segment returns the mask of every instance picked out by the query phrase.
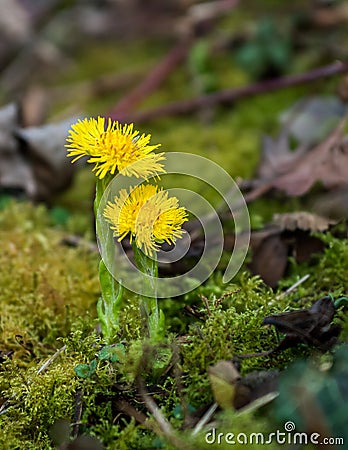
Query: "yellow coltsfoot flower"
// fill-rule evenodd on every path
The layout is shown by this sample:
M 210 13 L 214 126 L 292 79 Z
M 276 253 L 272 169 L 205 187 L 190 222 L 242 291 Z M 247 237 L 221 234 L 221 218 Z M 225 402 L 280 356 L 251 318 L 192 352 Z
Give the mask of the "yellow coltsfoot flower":
M 163 153 L 153 153 L 161 144 L 149 145 L 151 137 L 151 135 L 139 135 L 139 131 L 135 130 L 133 124 L 127 124 L 121 125 L 118 121 L 114 122 L 109 118 L 107 122 L 105 118 L 99 117 L 97 119 L 91 118 L 85 118 L 72 125 L 67 139 L 68 157 L 76 157 L 71 161 L 74 162 L 85 155 L 90 156 L 87 162 L 96 164 L 93 169 L 101 180 L 108 173 L 114 175 L 117 171 L 126 176 L 134 176 L 145 179 L 165 172 L 163 165 L 159 162 L 165 159 Z
M 133 237 L 138 248 L 142 249 L 147 256 L 152 256 L 154 252 L 159 250 L 159 244 L 165 241 L 170 244 L 175 243 L 176 239 L 182 237 L 183 232 L 182 227 L 183 223 L 189 219 L 185 207 L 179 207 L 179 203 L 177 197 L 168 197 L 168 192 L 150 184 L 143 184 L 131 189 L 129 194 L 125 188 L 121 190 L 118 197 L 115 197 L 114 202 L 109 201 L 104 211 L 104 216 L 110 224 L 110 228 L 114 231 L 114 235 L 120 241 L 129 234 L 131 242 Z

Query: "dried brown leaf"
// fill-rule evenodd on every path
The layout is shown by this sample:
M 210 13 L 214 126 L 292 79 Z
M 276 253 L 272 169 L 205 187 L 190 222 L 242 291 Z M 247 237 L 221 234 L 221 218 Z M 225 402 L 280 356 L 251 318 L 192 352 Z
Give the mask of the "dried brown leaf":
M 47 201 L 54 194 L 65 189 L 69 184 L 75 169 L 66 156 L 65 141 L 71 120 L 64 122 L 37 127 L 21 128 L 18 122 L 18 108 L 12 103 L 0 109 L 0 191 L 18 196 L 23 196 L 36 201 Z
M 262 230 L 254 231 L 251 235 L 252 260 L 249 266 L 252 273 L 261 276 L 265 283 L 274 288 L 276 287 L 279 281 L 285 274 L 288 264 L 288 258 L 291 254 L 297 262 L 304 262 L 309 260 L 313 254 L 320 252 L 324 249 L 324 243 L 318 238 L 309 234 L 312 232 L 321 231 L 325 231 L 336 222 L 327 218 L 306 212 L 299 212 L 279 214 L 274 216 L 273 221 Z
M 273 288 L 276 287 L 279 281 L 284 275 L 288 262 L 288 245 L 279 234 L 269 236 L 263 240 L 253 253 L 252 261 L 249 267 L 253 274 L 257 274 L 260 275 L 264 282 Z
M 272 325 L 276 327 L 278 331 L 286 335 L 274 351 L 279 351 L 303 343 L 313 346 L 323 351 L 330 349 L 336 343 L 341 330 L 339 326 L 331 323 L 335 314 L 334 302 L 330 296 L 326 296 L 315 302 L 310 308 L 273 315 L 266 317 L 263 321 L 263 325 Z
M 213 366 L 209 367 L 208 371 L 215 401 L 224 409 L 229 408 L 240 409 L 277 390 L 278 371 L 256 371 L 246 375 L 245 377 L 241 377 L 238 371 L 232 361 L 220 361 Z
M 215 401 L 223 408 L 230 408 L 233 403 L 235 395 L 235 385 L 236 381 L 240 378 L 240 374 L 234 365 L 232 361 L 220 361 L 214 365 L 208 368 L 208 372 L 211 385 Z
M 274 187 L 286 192 L 289 196 L 300 196 L 307 192 L 316 181 L 321 181 L 326 188 L 334 188 L 348 183 L 347 175 L 348 165 L 348 144 L 344 142 L 342 133 L 347 119 L 345 117 L 327 138 L 308 153 L 298 160 L 296 164 L 290 172 L 279 177 L 272 183 Z
M 275 214 L 273 218 L 273 224 L 277 225 L 282 231 L 287 230 L 293 231 L 297 229 L 305 231 L 320 232 L 326 231 L 332 225 L 337 222 L 322 216 L 303 211 L 298 212 L 287 213 L 279 214 Z
M 290 196 L 300 196 L 304 194 L 312 187 L 315 182 L 319 181 L 328 189 L 344 186 L 348 184 L 347 174 L 348 168 L 348 144 L 347 140 L 343 135 L 343 131 L 346 121 L 346 116 L 323 142 L 322 142 L 306 153 L 302 147 L 298 149 L 300 153 L 296 151 L 292 152 L 282 143 L 278 154 L 276 150 L 276 143 L 271 145 L 270 149 L 266 151 L 265 156 L 260 165 L 259 173 L 267 178 L 257 180 L 257 188 L 253 191 L 249 192 L 246 197 L 253 200 L 268 190 L 275 188 L 284 192 Z
M 307 150 L 307 146 L 305 145 L 300 146 L 296 151 L 291 151 L 289 144 L 289 136 L 287 130 L 283 130 L 279 136 L 274 139 L 269 136 L 263 136 L 262 147 L 263 148 L 262 157 L 258 170 L 258 177 L 262 180 L 267 180 L 283 174 L 287 173 L 293 169 L 297 163 L 303 156 Z

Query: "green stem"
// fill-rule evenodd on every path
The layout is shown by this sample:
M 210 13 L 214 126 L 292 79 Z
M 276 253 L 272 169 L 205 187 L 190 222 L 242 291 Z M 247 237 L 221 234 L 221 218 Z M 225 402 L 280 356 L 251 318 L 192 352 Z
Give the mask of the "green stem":
M 107 343 L 111 343 L 119 331 L 120 327 L 119 322 L 119 316 L 122 304 L 123 291 L 121 286 L 111 275 L 101 259 L 99 266 L 99 276 L 101 291 L 101 296 L 97 304 L 97 311 L 103 335 Z M 112 175 L 108 174 L 102 179 L 97 178 L 96 185 L 96 192 L 94 204 L 94 209 L 95 217 L 97 220 L 98 214 L 103 214 L 99 210 L 100 203 L 105 190 L 113 177 Z
M 119 320 L 119 314 L 122 306 L 123 294 L 122 287 L 112 276 L 101 259 L 99 266 L 99 277 L 102 294 L 97 303 L 97 311 L 103 335 L 107 343 L 112 343 L 120 329 Z
M 164 339 L 164 314 L 158 307 L 157 296 L 156 279 L 158 276 L 158 263 L 156 257 L 152 258 L 149 257 L 138 248 L 134 241 L 133 243 L 134 259 L 139 270 L 144 274 L 143 278 L 142 293 L 140 297 L 140 313 L 145 331 L 145 335 L 153 341 L 158 341 Z
M 102 197 L 108 185 L 113 178 L 112 174 L 108 174 L 102 179 L 97 178 L 96 185 L 96 193 L 94 203 L 94 212 L 95 218 L 97 218 L 98 210 Z

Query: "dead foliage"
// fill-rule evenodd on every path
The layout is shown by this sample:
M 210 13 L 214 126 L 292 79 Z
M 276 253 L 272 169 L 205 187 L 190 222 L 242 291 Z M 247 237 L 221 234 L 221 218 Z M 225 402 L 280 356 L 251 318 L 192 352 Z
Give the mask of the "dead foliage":
M 22 128 L 20 122 L 20 116 L 18 108 L 15 104 L 10 104 L 0 109 L 0 192 L 20 198 L 25 198 L 36 201 L 49 201 L 53 195 L 66 189 L 71 184 L 74 168 L 66 157 L 65 140 L 71 121 L 32 127 Z
M 348 153 L 347 139 L 343 133 L 346 121 L 345 117 L 324 141 L 308 150 L 303 146 L 299 146 L 297 150 L 291 151 L 289 144 L 289 136 L 281 134 L 278 140 L 274 141 L 269 137 L 265 142 L 260 165 L 258 170 L 259 178 L 253 182 L 255 189 L 246 195 L 253 198 L 253 200 L 262 194 L 272 189 L 276 189 L 283 192 L 289 196 L 301 196 L 308 192 L 311 187 L 317 182 L 321 182 L 325 188 L 331 189 L 347 185 Z M 263 187 L 262 191 L 259 187 Z
M 269 316 L 262 321 L 264 325 L 274 325 L 278 331 L 286 335 L 272 352 L 283 350 L 287 348 L 295 346 L 301 343 L 316 347 L 322 351 L 326 351 L 333 347 L 336 343 L 341 330 L 340 326 L 332 323 L 335 313 L 334 303 L 330 295 L 317 300 L 310 308 L 295 311 L 291 311 Z
M 209 367 L 208 371 L 214 397 L 219 406 L 224 409 L 231 408 L 238 410 L 264 398 L 265 400 L 273 398 L 268 394 L 276 394 L 278 373 L 277 371 L 258 371 L 252 372 L 242 377 L 232 361 L 221 361 Z

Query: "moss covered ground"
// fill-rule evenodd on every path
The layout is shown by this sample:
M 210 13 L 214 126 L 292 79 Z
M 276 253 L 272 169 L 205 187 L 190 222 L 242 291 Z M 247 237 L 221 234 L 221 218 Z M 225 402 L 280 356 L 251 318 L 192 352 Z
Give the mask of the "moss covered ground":
M 1 210 L 1 255 L 0 274 L 2 285 L 0 297 L 1 311 L 1 345 L 2 359 L 0 380 L 3 408 L 1 417 L 0 440 L 3 449 L 53 449 L 50 433 L 53 423 L 63 419 L 73 425 L 78 399 L 83 405 L 79 425 L 84 433 L 98 438 L 106 448 L 170 448 L 144 425 L 139 425 L 124 415 L 114 416 L 120 398 L 143 410 L 142 402 L 137 399 L 135 380 L 138 376 L 144 352 L 148 359 L 144 373 L 146 383 L 154 389 L 154 397 L 161 406 L 161 411 L 177 430 L 183 423 L 182 415 L 177 411 L 189 405 L 194 411 L 214 401 L 206 368 L 221 360 L 228 360 L 236 355 L 270 350 L 277 345 L 278 337 L 272 328 L 261 327 L 262 319 L 267 315 L 293 308 L 305 307 L 330 291 L 337 297 L 347 292 L 348 248 L 346 240 L 325 236 L 328 247 L 311 267 L 294 266 L 287 279 L 282 281 L 282 288 L 288 286 L 305 273 L 310 273 L 311 279 L 296 292 L 276 301 L 276 293 L 244 270 L 229 286 L 223 286 L 217 273 L 204 286 L 180 299 L 163 301 L 169 333 L 168 340 L 162 348 L 147 348 L 139 338 L 140 330 L 136 295 L 127 294 L 121 320 L 123 325 L 120 340 L 124 348 L 115 361 L 98 358 L 95 372 L 88 378 L 78 378 L 74 370 L 80 364 L 90 364 L 103 346 L 96 319 L 95 306 L 99 293 L 97 276 L 98 254 L 83 243 L 72 249 L 64 244 L 65 230 L 53 222 L 49 212 L 45 207 L 11 201 Z M 310 355 L 308 348 L 300 347 L 271 356 L 250 358 L 242 362 L 242 374 L 256 370 L 285 369 L 294 359 Z M 274 418 L 270 412 L 236 415 L 229 411 L 220 418 L 226 429 L 233 426 L 233 432 L 246 432 L 251 425 L 254 431 L 272 430 Z M 194 438 L 188 432 L 182 431 L 182 438 L 193 447 L 206 448 L 201 434 Z M 185 304 L 197 307 L 203 315 L 203 320 L 187 318 L 182 311 Z M 38 373 L 43 364 L 65 345 L 65 350 L 52 361 L 43 372 Z M 177 355 L 173 369 L 168 372 L 168 352 Z M 342 339 L 346 340 L 348 329 L 343 312 L 340 319 L 343 325 Z M 202 294 L 208 299 L 210 307 L 209 316 L 201 298 Z

